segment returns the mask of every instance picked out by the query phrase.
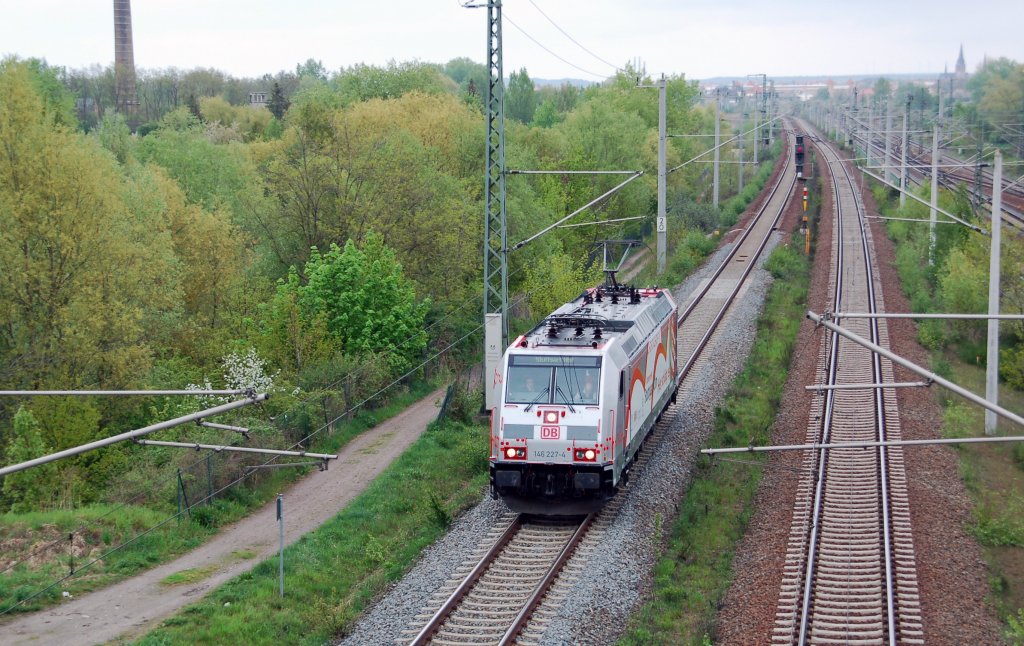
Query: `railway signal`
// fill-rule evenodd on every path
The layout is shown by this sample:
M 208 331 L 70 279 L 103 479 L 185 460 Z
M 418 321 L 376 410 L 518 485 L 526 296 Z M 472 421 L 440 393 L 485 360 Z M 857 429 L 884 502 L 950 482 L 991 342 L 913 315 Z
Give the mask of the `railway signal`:
M 801 233 L 805 236 L 805 254 L 809 255 L 810 249 L 810 230 L 808 224 L 808 217 L 806 213 L 808 208 L 808 189 L 805 185 L 802 192 L 802 205 L 804 214 L 802 217 Z
M 798 179 L 803 179 L 804 151 L 804 139 L 803 135 L 796 135 L 795 140 L 796 138 L 794 160 L 796 168 L 796 174 Z

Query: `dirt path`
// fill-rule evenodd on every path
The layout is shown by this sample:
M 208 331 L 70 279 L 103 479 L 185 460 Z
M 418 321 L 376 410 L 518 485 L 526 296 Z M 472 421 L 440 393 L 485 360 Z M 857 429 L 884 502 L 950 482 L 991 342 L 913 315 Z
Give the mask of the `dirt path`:
M 250 569 L 263 560 L 275 554 L 278 548 L 278 526 L 276 520 L 276 502 L 272 503 L 226 529 L 209 542 L 173 561 L 134 577 L 52 608 L 27 615 L 0 627 L 0 642 L 7 644 L 91 644 L 104 643 L 121 637 L 136 636 L 231 578 Z M 284 492 L 285 542 L 291 544 L 335 515 L 357 495 L 417 438 L 437 415 L 439 402 L 445 393 L 443 389 L 432 393 L 395 417 L 365 432 L 347 445 L 326 472 L 313 472 Z M 200 582 L 176 586 L 160 585 L 160 581 L 171 574 L 193 568 L 212 568 L 212 573 Z M 256 554 L 245 559 L 247 552 Z

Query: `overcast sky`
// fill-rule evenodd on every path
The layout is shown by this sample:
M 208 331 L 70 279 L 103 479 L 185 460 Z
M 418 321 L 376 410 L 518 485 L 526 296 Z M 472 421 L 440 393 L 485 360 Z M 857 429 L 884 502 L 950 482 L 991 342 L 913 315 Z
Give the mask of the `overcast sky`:
M 856 3 L 794 0 L 504 0 L 504 74 L 525 67 L 532 78 L 573 78 L 601 80 L 627 61 L 640 59 L 650 74 L 684 74 L 691 79 L 764 73 L 768 76 L 921 73 L 952 71 L 962 43 L 969 72 L 974 70 L 985 54 L 1024 62 L 1024 4 L 1019 0 L 981 0 L 966 4 L 949 0 L 860 0 Z M 331 71 L 358 63 L 384 65 L 390 60 L 440 62 L 463 56 L 482 63 L 486 56 L 486 8 L 468 9 L 455 0 L 133 0 L 132 11 L 136 67 L 145 69 L 211 67 L 238 77 L 295 69 L 295 64 L 313 57 Z M 76 68 L 114 62 L 112 0 L 0 0 L 0 54 L 45 58 L 50 64 Z

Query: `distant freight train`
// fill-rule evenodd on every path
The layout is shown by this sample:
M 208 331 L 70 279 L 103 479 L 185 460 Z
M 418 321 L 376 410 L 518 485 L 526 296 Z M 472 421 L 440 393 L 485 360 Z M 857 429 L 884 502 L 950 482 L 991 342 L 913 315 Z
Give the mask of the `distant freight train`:
M 613 273 L 608 284 L 590 289 L 549 315 L 540 325 L 514 341 L 503 356 L 501 395 L 492 417 L 490 456 L 491 491 L 515 511 L 552 515 L 587 513 L 599 509 L 626 479 L 639 448 L 668 404 L 675 401 L 678 379 L 676 348 L 677 306 L 667 289 L 625 287 L 615 283 Z

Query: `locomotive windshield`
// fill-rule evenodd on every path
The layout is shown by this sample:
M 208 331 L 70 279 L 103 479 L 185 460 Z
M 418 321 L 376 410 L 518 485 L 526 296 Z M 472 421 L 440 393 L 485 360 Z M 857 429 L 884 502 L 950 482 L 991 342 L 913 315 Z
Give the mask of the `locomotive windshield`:
M 601 357 L 583 356 L 510 355 L 505 398 L 506 403 L 531 404 L 565 404 L 598 405 Z

